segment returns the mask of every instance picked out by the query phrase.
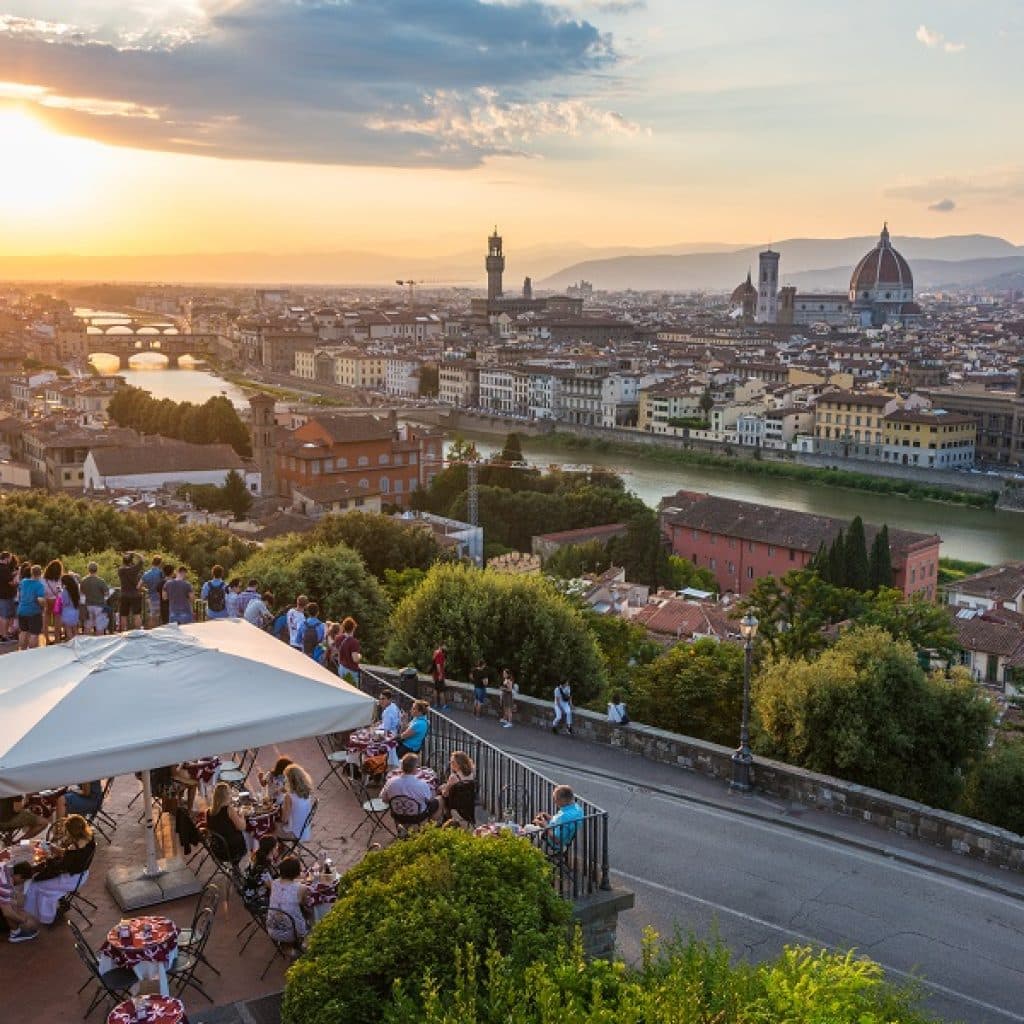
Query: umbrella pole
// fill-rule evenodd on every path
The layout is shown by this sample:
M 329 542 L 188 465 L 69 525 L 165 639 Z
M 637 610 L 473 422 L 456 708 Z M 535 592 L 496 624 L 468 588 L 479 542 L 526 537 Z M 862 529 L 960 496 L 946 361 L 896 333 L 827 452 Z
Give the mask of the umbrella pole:
M 154 831 L 152 807 L 152 794 L 150 772 L 146 769 L 142 774 L 143 799 L 146 810 L 146 841 L 147 862 L 144 874 L 148 877 L 156 877 L 162 874 L 158 866 Z

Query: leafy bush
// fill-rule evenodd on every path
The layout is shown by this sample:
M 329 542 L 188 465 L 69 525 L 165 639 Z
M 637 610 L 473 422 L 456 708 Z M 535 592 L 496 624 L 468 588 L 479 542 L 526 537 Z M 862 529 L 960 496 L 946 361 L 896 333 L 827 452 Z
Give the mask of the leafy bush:
M 388 516 L 353 511 L 345 514 L 325 516 L 302 542 L 302 547 L 309 543 L 331 545 L 345 543 L 361 556 L 368 570 L 381 581 L 387 570 L 427 569 L 442 556 L 442 552 L 432 532 L 418 525 Z
M 562 950 L 556 958 L 538 959 L 524 971 L 505 961 L 493 948 L 482 958 L 472 949 L 459 954 L 454 985 L 429 976 L 412 999 L 413 982 L 405 980 L 382 1013 L 383 1024 L 402 1024 L 413 1019 L 423 1024 L 655 1024 L 927 1024 L 928 1019 L 916 1009 L 916 992 L 887 985 L 879 964 L 857 956 L 788 946 L 777 959 L 757 965 L 731 964 L 729 950 L 720 943 L 674 941 L 661 950 L 649 939 L 641 965 L 633 969 L 622 963 L 584 959 L 578 945 Z
M 339 620 L 350 614 L 359 624 L 358 634 L 365 658 L 372 659 L 379 654 L 385 639 L 389 606 L 382 587 L 368 571 L 359 555 L 345 544 L 309 546 L 308 539 L 288 536 L 267 542 L 264 547 L 235 568 L 234 573 L 243 579 L 256 578 L 262 589 L 270 589 L 279 605 L 291 602 L 300 594 L 305 594 L 319 605 L 321 619 Z
M 760 727 L 755 746 L 765 753 L 816 772 L 826 773 L 940 807 L 951 807 L 959 796 L 963 776 L 984 751 L 992 715 L 991 706 L 967 674 L 956 670 L 949 678 L 923 672 L 911 644 L 895 641 L 881 628 L 852 629 L 812 662 L 782 657 L 769 661 L 754 682 L 753 697 Z
M 396 980 L 414 978 L 406 1003 L 416 1004 L 419 980 L 428 975 L 444 990 L 455 986 L 456 951 L 469 945 L 494 949 L 510 968 L 523 971 L 532 960 L 554 954 L 564 940 L 570 916 L 569 905 L 555 894 L 544 855 L 528 842 L 510 837 L 476 838 L 460 830 L 431 828 L 408 840 L 371 854 L 342 878 L 337 902 L 311 935 L 307 954 L 289 970 L 282 1011 L 282 1024 L 378 1024 Z M 414 1012 L 407 1020 L 420 1019 Z
M 513 669 L 522 692 L 536 696 L 549 696 L 556 682 L 569 681 L 579 702 L 583 702 L 601 692 L 606 672 L 597 646 L 581 612 L 557 592 L 549 582 L 537 577 L 508 575 L 442 563 L 433 567 L 422 584 L 402 601 L 392 616 L 391 639 L 384 654 L 389 664 L 412 664 L 426 670 L 437 642 L 444 641 L 448 652 L 448 675 L 455 679 L 466 679 L 470 669 L 482 656 L 494 672 L 506 667 Z
M 1008 742 L 998 742 L 977 764 L 968 779 L 963 803 L 965 814 L 1024 835 L 1024 739 Z

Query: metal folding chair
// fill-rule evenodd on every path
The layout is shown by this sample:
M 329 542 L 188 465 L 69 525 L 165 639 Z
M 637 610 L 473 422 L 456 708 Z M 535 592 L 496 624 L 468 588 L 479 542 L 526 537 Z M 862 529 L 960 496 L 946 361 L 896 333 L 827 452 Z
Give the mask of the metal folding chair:
M 192 938 L 192 947 L 190 951 L 179 950 L 172 969 L 167 972 L 169 981 L 177 985 L 176 994 L 179 998 L 186 988 L 193 988 L 212 1004 L 213 1000 L 196 977 L 196 971 L 201 963 L 208 964 L 205 954 L 205 949 L 211 933 L 214 919 L 214 908 L 206 907 L 201 911 L 196 920 Z
M 332 775 L 336 777 L 345 785 L 350 784 L 345 771 L 350 765 L 347 750 L 332 750 L 326 737 L 317 736 L 316 740 L 329 769 L 317 787 L 318 791 Z M 354 774 L 349 770 L 348 775 Z
M 268 908 L 263 925 L 270 940 L 274 946 L 274 953 L 259 978 L 263 980 L 277 957 L 281 957 L 287 961 L 289 949 L 301 953 L 303 941 L 295 918 L 289 912 L 276 908 Z
M 203 912 L 209 910 L 215 915 L 221 897 L 220 886 L 212 879 L 205 884 L 198 897 L 190 926 L 179 930 L 178 947 L 179 951 L 196 955 L 203 964 L 211 969 L 219 976 L 221 972 L 211 963 L 206 959 L 205 954 L 200 947 L 201 931 L 198 925 Z
M 370 824 L 371 828 L 367 843 L 367 847 L 371 844 L 377 832 L 382 831 L 394 837 L 396 834 L 389 824 L 387 818 L 390 811 L 390 805 L 379 797 L 372 796 L 369 791 L 363 778 L 359 777 L 353 780 L 353 788 L 364 812 L 364 818 L 349 835 L 352 839 L 365 825 Z
M 100 972 L 96 955 L 81 931 L 72 920 L 68 920 L 68 926 L 72 933 L 75 951 L 88 973 L 88 977 L 78 990 L 79 995 L 91 984 L 95 984 L 97 988 L 82 1019 L 87 1019 L 95 1009 L 106 1000 L 113 1006 L 129 997 L 131 988 L 137 983 L 138 979 L 134 971 L 127 968 L 115 968 L 106 972 Z
M 297 837 L 279 837 L 279 847 L 282 856 L 297 855 L 297 851 L 301 850 L 308 857 L 316 860 L 316 854 L 305 844 L 312 839 L 312 827 L 318 808 L 318 798 L 314 797 L 310 809 Z M 308 834 L 309 838 L 304 840 L 303 837 Z

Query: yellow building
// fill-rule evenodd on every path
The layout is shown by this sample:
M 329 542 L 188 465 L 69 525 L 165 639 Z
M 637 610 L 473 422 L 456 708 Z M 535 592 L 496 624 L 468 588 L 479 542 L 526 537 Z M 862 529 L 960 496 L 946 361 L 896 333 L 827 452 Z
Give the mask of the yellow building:
M 651 433 L 672 434 L 681 433 L 683 429 L 670 424 L 669 420 L 702 420 L 706 418 L 700 404 L 703 389 L 666 385 L 643 389 L 639 392 L 638 429 Z
M 941 410 L 920 410 L 896 409 L 884 416 L 883 433 L 883 460 L 892 463 L 930 468 L 956 469 L 974 465 L 977 428 L 973 418 Z
M 822 394 L 816 401 L 814 431 L 817 453 L 854 458 L 882 459 L 884 440 L 884 422 L 886 414 L 900 408 L 899 396 L 880 392 L 857 392 L 841 390 Z

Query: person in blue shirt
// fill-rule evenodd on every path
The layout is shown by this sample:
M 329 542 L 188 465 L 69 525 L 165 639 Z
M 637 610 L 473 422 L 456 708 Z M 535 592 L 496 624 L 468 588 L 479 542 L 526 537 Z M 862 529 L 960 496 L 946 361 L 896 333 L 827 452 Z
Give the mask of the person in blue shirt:
M 429 729 L 429 721 L 428 716 L 429 706 L 426 701 L 416 700 L 411 707 L 411 716 L 407 728 L 400 734 L 399 741 L 396 747 L 396 754 L 400 758 L 407 753 L 420 753 Z
M 578 824 L 584 817 L 583 809 L 577 804 L 572 788 L 566 785 L 559 785 L 554 788 L 552 798 L 556 810 L 552 816 L 543 811 L 534 818 L 534 824 L 547 830 L 543 838 L 546 846 L 557 851 L 563 850 L 571 844 L 576 835 Z
M 326 632 L 325 624 L 318 617 L 319 608 L 315 602 L 310 602 L 305 606 L 306 617 L 299 627 L 296 637 L 299 648 L 310 657 L 316 660 L 317 648 L 323 643 Z
M 164 584 L 166 579 L 161 556 L 157 555 L 152 557 L 152 565 L 141 575 L 141 583 L 145 588 L 148 600 L 149 610 L 149 627 L 152 628 L 161 624 L 161 604 Z
M 207 619 L 219 619 L 228 618 L 230 614 L 227 605 L 227 584 L 223 577 L 224 569 L 219 565 L 213 565 L 212 570 L 212 578 L 203 584 L 200 596 L 206 604 Z
M 17 612 L 19 627 L 19 650 L 38 647 L 43 627 L 43 612 L 46 600 L 46 589 L 42 579 L 42 566 L 32 565 L 31 574 L 19 581 Z

